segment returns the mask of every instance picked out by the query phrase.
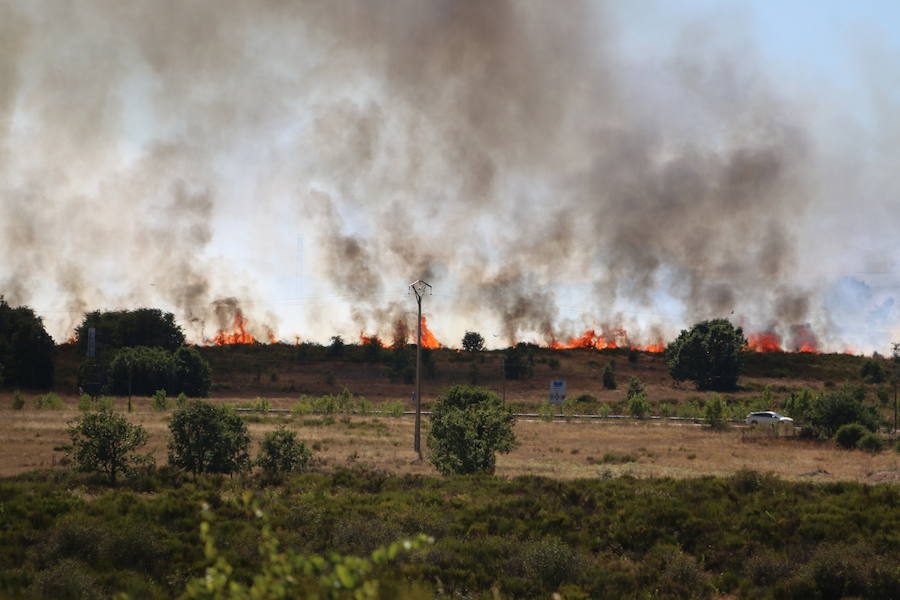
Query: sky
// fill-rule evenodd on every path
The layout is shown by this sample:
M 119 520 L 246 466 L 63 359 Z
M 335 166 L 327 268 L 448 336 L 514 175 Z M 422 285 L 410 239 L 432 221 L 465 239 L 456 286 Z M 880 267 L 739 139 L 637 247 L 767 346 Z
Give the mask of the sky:
M 0 293 L 12 304 L 33 306 L 57 341 L 65 341 L 86 311 L 150 306 L 172 311 L 192 341 L 201 343 L 232 327 L 238 309 L 257 339 L 326 341 L 333 335 L 378 334 L 387 341 L 415 326 L 415 301 L 406 286 L 420 277 L 434 286 L 422 305 L 433 333 L 447 345 L 458 345 L 465 330 L 479 330 L 493 347 L 520 341 L 563 342 L 590 329 L 622 345 L 650 346 L 668 341 L 696 321 L 724 316 L 753 334 L 770 333 L 789 351 L 813 340 L 822 351 L 887 352 L 900 336 L 897 230 L 900 200 L 895 174 L 900 152 L 900 7 L 894 2 L 572 2 L 435 0 L 206 2 L 0 1 Z

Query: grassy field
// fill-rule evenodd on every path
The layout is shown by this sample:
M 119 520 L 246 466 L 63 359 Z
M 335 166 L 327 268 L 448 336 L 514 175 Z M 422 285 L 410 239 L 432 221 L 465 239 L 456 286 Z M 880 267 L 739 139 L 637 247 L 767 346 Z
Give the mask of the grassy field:
M 840 450 L 829 441 L 801 440 L 775 436 L 770 429 L 753 430 L 737 425 L 725 431 L 713 431 L 701 425 L 660 421 L 617 420 L 555 421 L 520 419 L 515 430 L 521 445 L 509 454 L 498 457 L 498 476 L 538 475 L 566 479 L 625 473 L 640 477 L 687 477 L 730 474 L 745 468 L 772 473 L 787 479 L 837 479 L 870 482 L 900 480 L 900 454 L 888 452 L 873 455 L 858 451 Z M 253 440 L 261 440 L 264 434 L 284 423 L 312 446 L 322 467 L 363 464 L 401 474 L 434 474 L 429 464 L 412 462 L 413 418 L 360 415 L 262 415 L 254 413 L 246 416 Z M 67 443 L 66 422 L 78 415 L 75 397 L 65 398 L 67 410 L 10 410 L 11 397 L 0 395 L 0 443 L 5 450 L 0 457 L 0 475 L 12 475 L 34 469 L 59 468 L 64 455 L 54 449 Z M 129 419 L 146 427 L 151 439 L 149 444 L 158 464 L 165 464 L 168 413 L 150 410 L 148 399 L 136 399 Z M 291 406 L 292 398 L 270 399 L 274 408 Z M 235 398 L 218 398 L 218 402 L 237 404 L 245 401 Z M 117 410 L 126 411 L 127 399 L 117 399 Z M 26 407 L 33 402 L 33 397 L 26 396 Z

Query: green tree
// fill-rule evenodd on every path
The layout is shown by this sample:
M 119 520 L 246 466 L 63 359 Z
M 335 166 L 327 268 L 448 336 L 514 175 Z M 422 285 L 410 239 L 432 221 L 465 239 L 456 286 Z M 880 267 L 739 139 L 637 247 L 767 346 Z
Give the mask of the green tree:
M 517 444 L 513 428 L 515 420 L 511 407 L 503 402 L 497 394 L 479 387 L 457 385 L 445 389 L 432 408 L 431 421 L 431 430 L 428 437 L 429 459 L 439 472 L 445 475 L 453 474 L 494 473 L 497 452 L 509 453 Z
M 343 339 L 340 335 L 336 335 L 331 337 L 331 342 L 328 348 L 328 356 L 332 358 L 338 358 L 343 356 L 345 347 L 345 343 Z
M 87 348 L 89 328 L 95 328 L 98 351 L 101 355 L 105 350 L 114 350 L 125 347 L 145 346 L 163 348 L 172 352 L 185 342 L 184 334 L 180 326 L 176 324 L 172 313 L 150 308 L 141 308 L 134 310 L 108 311 L 96 311 L 87 313 L 75 332 L 77 342 L 84 352 Z
M 13 308 L 0 295 L 0 363 L 3 367 L 3 383 L 10 386 L 20 386 L 26 388 L 50 388 L 53 383 L 54 367 L 53 360 L 54 342 L 44 328 L 42 320 L 29 308 L 24 306 Z
M 814 431 L 822 438 L 831 438 L 843 424 L 858 423 L 873 432 L 877 429 L 878 418 L 874 407 L 865 404 L 866 389 L 861 386 L 846 385 L 836 390 L 825 392 L 816 399 L 810 411 L 810 423 Z
M 183 408 L 174 410 L 169 426 L 171 437 L 168 447 L 168 460 L 170 464 L 186 469 L 195 475 L 202 473 L 223 473 L 228 474 L 240 471 L 249 465 L 249 450 L 250 438 L 246 424 L 230 407 L 213 405 L 203 401 L 193 401 Z
M 66 450 L 76 469 L 85 472 L 97 472 L 105 474 L 109 480 L 110 484 L 115 485 L 119 473 L 129 475 L 135 467 L 153 460 L 148 456 L 142 456 L 134 453 L 146 444 L 148 437 L 142 425 L 129 423 L 124 417 L 109 410 L 101 410 L 85 414 L 69 422 L 68 432 L 72 443 Z
M 115 352 L 109 364 L 107 376 L 108 388 L 111 393 L 119 395 L 127 395 L 131 393 L 138 395 L 149 396 L 160 390 L 176 392 L 175 377 L 175 363 L 173 355 L 163 348 L 138 346 L 121 348 Z
M 784 411 L 786 415 L 792 418 L 797 422 L 808 422 L 809 420 L 812 408 L 815 402 L 815 396 L 810 388 L 805 387 L 798 393 L 794 392 L 785 402 L 784 407 Z
M 175 389 L 172 393 L 183 393 L 192 397 L 207 397 L 211 384 L 211 369 L 209 364 L 195 347 L 181 346 L 176 351 L 174 355 L 174 377 Z
M 267 476 L 274 477 L 289 473 L 306 472 L 313 454 L 301 440 L 297 439 L 296 433 L 281 427 L 266 434 L 261 444 L 255 464 L 260 467 Z
M 696 324 L 689 330 L 683 330 L 675 341 L 669 344 L 666 350 L 666 359 L 670 374 L 676 381 L 691 380 L 695 382 L 699 389 L 724 390 L 734 389 L 743 364 L 742 352 L 748 343 L 740 327 L 735 328 L 727 319 L 713 319 Z
M 466 331 L 462 339 L 462 346 L 465 351 L 470 352 L 481 352 L 484 348 L 484 339 L 478 332 L 472 331 Z

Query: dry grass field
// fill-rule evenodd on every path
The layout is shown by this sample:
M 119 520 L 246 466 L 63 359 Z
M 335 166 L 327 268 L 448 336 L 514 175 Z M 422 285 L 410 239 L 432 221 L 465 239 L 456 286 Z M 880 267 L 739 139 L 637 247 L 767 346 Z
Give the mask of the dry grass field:
M 515 428 L 521 445 L 510 454 L 498 456 L 497 475 L 508 477 L 527 474 L 565 479 L 629 474 L 636 477 L 692 477 L 708 475 L 726 475 L 745 468 L 772 473 L 789 480 L 851 480 L 863 482 L 900 481 L 900 454 L 889 450 L 877 455 L 837 449 L 832 443 L 775 437 L 768 431 L 754 431 L 738 425 L 720 433 L 695 424 L 654 421 L 546 421 L 522 419 Z M 284 424 L 314 448 L 319 464 L 325 467 L 341 464 L 367 464 L 396 473 L 436 473 L 429 464 L 412 461 L 413 417 L 343 415 L 321 416 L 251 415 L 247 417 L 253 440 L 260 440 L 265 432 Z M 64 397 L 66 410 L 36 410 L 31 408 L 33 397 L 26 395 L 26 409 L 10 410 L 11 395 L 0 395 L 0 477 L 35 469 L 62 468 L 64 454 L 54 449 L 67 443 L 66 422 L 80 414 L 75 408 L 77 400 L 74 396 Z M 150 436 L 149 448 L 159 465 L 166 462 L 167 413 L 152 411 L 146 398 L 135 399 L 135 408 L 130 419 L 145 426 Z M 273 407 L 289 407 L 294 398 L 271 399 Z M 119 398 L 115 409 L 125 411 L 126 400 Z M 238 398 L 217 398 L 215 402 L 236 403 Z

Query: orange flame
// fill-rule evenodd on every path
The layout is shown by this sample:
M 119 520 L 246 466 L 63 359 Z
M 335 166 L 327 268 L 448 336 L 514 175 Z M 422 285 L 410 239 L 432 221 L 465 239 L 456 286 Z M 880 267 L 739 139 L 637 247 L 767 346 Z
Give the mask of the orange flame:
M 599 333 L 593 329 L 586 330 L 582 335 L 570 338 L 566 343 L 560 343 L 552 333 L 548 334 L 550 340 L 546 347 L 552 349 L 594 349 L 598 350 L 624 348 L 648 352 L 663 352 L 666 348 L 662 340 L 643 346 L 631 343 L 625 329 L 618 328 L 607 332 Z
M 426 317 L 421 317 L 421 333 L 422 345 L 424 348 L 433 349 L 441 348 L 442 345 L 430 330 L 427 325 Z
M 747 349 L 756 352 L 778 352 L 782 351 L 781 342 L 781 338 L 776 333 L 767 333 L 748 334 L 748 340 Z
M 246 331 L 247 320 L 243 316 L 241 310 L 237 309 L 235 313 L 230 333 L 222 329 L 212 340 L 212 344 L 219 346 L 237 344 L 253 344 L 257 342 L 251 334 Z
M 805 353 L 819 354 L 819 351 L 815 344 L 811 342 L 808 342 L 803 344 L 799 347 L 798 352 Z
M 368 336 L 363 332 L 361 330 L 359 338 L 360 345 L 375 345 L 379 347 L 384 347 L 383 343 L 377 335 Z

